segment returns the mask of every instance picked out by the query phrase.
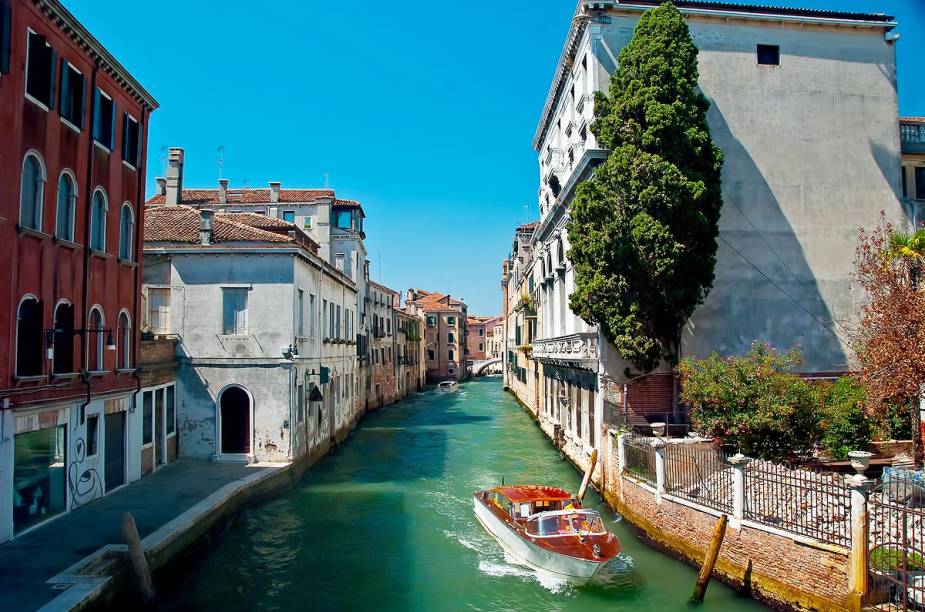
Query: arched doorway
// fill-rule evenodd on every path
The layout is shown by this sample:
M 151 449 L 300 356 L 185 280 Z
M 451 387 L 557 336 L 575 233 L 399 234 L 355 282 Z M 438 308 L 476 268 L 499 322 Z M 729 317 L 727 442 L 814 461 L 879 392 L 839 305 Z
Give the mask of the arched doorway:
M 251 450 L 250 397 L 244 389 L 236 386 L 232 386 L 223 391 L 220 397 L 221 454 L 249 454 Z

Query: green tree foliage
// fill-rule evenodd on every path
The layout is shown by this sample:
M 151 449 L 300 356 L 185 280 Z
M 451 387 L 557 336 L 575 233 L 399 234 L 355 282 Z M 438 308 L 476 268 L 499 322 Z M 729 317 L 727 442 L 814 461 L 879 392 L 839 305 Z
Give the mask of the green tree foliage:
M 819 386 L 821 444 L 833 459 L 844 460 L 848 458 L 848 452 L 855 450 L 867 450 L 873 431 L 873 423 L 865 411 L 866 391 L 854 378 L 844 377 L 832 384 Z
M 691 420 L 697 430 L 726 444 L 730 444 L 748 456 L 773 460 L 790 458 L 809 453 L 815 440 L 817 396 L 812 386 L 793 372 L 802 360 L 796 349 L 782 354 L 765 344 L 754 343 L 747 355 L 723 359 L 715 354 L 706 359 L 684 359 L 679 367 L 682 378 L 681 401 L 692 407 Z
M 673 362 L 681 327 L 712 286 L 720 211 L 722 152 L 712 141 L 706 119 L 709 102 L 696 89 L 698 78 L 697 51 L 681 13 L 669 2 L 640 16 L 632 41 L 620 51 L 619 66 L 611 80 L 609 96 L 598 92 L 595 99 L 595 120 L 590 128 L 601 144 L 612 152 L 591 179 L 578 186 L 567 229 L 571 247 L 569 257 L 575 269 L 576 291 L 569 297 L 572 310 L 590 322 L 597 323 L 622 356 L 644 372 L 653 369 L 663 358 Z

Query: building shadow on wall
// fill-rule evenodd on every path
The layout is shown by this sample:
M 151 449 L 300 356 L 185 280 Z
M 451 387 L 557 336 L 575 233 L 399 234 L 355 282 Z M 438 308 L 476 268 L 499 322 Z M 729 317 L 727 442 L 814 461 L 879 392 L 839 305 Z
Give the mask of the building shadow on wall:
M 800 348 L 804 358 L 804 372 L 845 371 L 848 367 L 848 356 L 843 342 L 847 343 L 846 333 L 833 318 L 832 310 L 822 297 L 817 276 L 808 265 L 801 240 L 809 240 L 808 236 L 798 236 L 759 168 L 743 144 L 732 133 L 720 110 L 713 103 L 708 116 L 713 139 L 724 150 L 725 160 L 722 177 L 724 203 L 720 222 L 715 277 L 712 290 L 682 331 L 682 356 L 702 358 L 714 352 L 724 356 L 745 354 L 754 341 L 768 342 L 778 349 Z M 850 280 L 834 279 L 826 290 L 828 294 L 850 297 Z M 823 240 L 825 228 L 818 228 L 818 237 Z M 790 211 L 791 215 L 802 214 L 799 209 Z

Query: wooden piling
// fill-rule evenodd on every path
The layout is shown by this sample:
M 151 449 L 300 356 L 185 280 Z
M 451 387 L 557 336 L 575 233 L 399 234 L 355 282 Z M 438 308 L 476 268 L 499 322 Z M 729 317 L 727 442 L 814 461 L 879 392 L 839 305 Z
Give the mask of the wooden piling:
M 156 598 L 152 577 L 133 515 L 126 511 L 122 516 L 121 525 L 121 530 L 123 538 L 128 547 L 129 555 L 136 580 L 142 598 L 142 602 L 145 607 L 152 605 Z
M 715 565 L 726 530 L 728 520 L 728 516 L 723 513 L 716 524 L 707 553 L 691 598 L 692 602 L 702 602 L 705 594 L 708 583 Z
M 587 489 L 598 458 L 598 450 L 593 448 L 589 460 L 589 464 L 584 476 L 579 490 L 576 497 L 580 502 L 583 498 Z

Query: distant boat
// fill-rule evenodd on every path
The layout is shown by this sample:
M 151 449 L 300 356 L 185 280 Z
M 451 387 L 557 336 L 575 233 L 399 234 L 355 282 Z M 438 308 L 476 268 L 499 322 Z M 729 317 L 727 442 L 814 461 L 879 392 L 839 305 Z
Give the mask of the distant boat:
M 437 390 L 441 392 L 445 392 L 447 393 L 451 392 L 455 392 L 459 390 L 458 382 L 451 380 L 440 382 L 437 386 Z
M 618 538 L 607 530 L 599 513 L 594 510 L 582 508 L 581 502 L 598 454 L 595 450 L 578 495 L 573 496 L 561 488 L 541 485 L 504 485 L 474 493 L 475 515 L 483 526 L 511 556 L 526 566 L 549 573 L 576 585 L 581 585 L 590 581 L 599 570 L 619 553 L 621 548 Z

